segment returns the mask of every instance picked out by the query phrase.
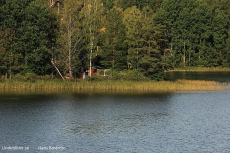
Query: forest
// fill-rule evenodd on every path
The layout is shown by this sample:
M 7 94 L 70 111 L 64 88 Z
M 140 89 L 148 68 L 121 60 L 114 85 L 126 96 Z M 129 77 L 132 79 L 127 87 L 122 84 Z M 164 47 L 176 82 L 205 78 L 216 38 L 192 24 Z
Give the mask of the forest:
M 9 79 L 29 74 L 33 74 L 37 76 L 50 76 L 75 78 L 81 76 L 82 73 L 87 72 L 90 78 L 92 69 L 96 69 L 108 70 L 113 78 L 122 78 L 160 80 L 164 79 L 164 71 L 180 67 L 230 67 L 230 29 L 229 25 L 230 19 L 230 0 L 60 0 L 52 3 L 48 0 L 0 0 L 0 77 Z

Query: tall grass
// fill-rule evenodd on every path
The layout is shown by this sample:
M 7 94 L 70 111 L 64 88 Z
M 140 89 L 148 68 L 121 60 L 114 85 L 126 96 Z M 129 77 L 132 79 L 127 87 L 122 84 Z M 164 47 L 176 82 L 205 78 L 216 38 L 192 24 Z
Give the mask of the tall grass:
M 38 80 L 34 81 L 9 81 L 1 82 L 0 85 L 0 89 L 5 90 L 68 90 L 112 90 L 129 91 L 133 90 L 134 91 L 191 91 L 214 90 L 222 90 L 228 88 L 230 87 L 221 85 L 217 82 L 213 81 L 189 80 L 166 81 L 158 81 L 160 82 L 154 81 L 87 81 L 83 80 L 73 81 L 68 81 L 64 82 L 60 80 Z

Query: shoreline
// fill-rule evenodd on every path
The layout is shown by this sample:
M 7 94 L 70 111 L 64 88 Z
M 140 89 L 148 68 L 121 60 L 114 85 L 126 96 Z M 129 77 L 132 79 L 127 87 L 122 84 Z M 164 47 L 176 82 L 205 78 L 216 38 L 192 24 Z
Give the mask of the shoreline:
M 230 73 L 230 68 L 224 67 L 185 67 L 181 68 L 176 68 L 172 70 L 168 70 L 164 72 L 170 72 L 183 71 L 187 71 L 194 72 L 198 71 L 203 72 L 225 72 L 229 71 Z
M 84 81 L 84 80 L 73 82 L 75 81 L 70 81 L 64 82 L 60 80 L 37 80 L 32 82 L 30 81 L 11 81 L 1 82 L 0 85 L 0 91 L 7 90 L 12 90 L 16 91 L 19 90 L 34 90 L 53 91 L 51 90 L 58 91 L 72 90 L 75 91 L 87 90 L 94 91 L 92 90 L 107 91 L 144 91 L 163 92 L 186 91 L 208 91 L 221 90 L 230 89 L 230 85 L 225 85 L 215 81 L 192 80 L 188 80 L 166 81 Z

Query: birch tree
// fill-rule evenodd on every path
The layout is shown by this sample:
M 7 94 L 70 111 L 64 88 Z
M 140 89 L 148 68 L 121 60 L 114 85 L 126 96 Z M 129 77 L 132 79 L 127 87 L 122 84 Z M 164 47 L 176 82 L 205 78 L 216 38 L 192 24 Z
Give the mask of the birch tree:
M 73 69 L 78 65 L 79 61 L 78 55 L 80 54 L 81 50 L 80 48 L 79 50 L 79 44 L 83 38 L 83 35 L 81 30 L 82 26 L 80 22 L 81 18 L 80 14 L 81 8 L 83 4 L 82 1 L 70 0 L 65 0 L 63 10 L 60 12 L 62 13 L 60 19 L 60 36 L 59 43 L 61 46 L 59 49 L 59 64 L 57 59 L 56 58 L 57 65 L 65 69 L 69 72 L 69 77 L 73 79 Z
M 103 11 L 103 2 L 102 4 L 100 0 L 85 0 L 84 2 L 84 6 L 81 12 L 82 16 L 83 16 L 82 21 L 82 29 L 84 33 L 85 41 L 86 48 L 85 48 L 88 55 L 89 65 L 89 76 L 91 76 L 91 72 L 93 64 L 93 61 L 96 56 L 99 49 L 98 42 L 98 38 L 100 30 L 102 27 L 102 23 L 101 19 Z

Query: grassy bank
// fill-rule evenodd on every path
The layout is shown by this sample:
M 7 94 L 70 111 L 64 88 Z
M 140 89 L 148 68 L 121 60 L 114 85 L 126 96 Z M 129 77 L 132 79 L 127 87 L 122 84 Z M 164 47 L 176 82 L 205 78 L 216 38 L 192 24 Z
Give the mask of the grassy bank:
M 181 68 L 176 68 L 172 70 L 168 70 L 171 71 L 205 71 L 203 72 L 208 71 L 213 71 L 217 72 L 222 71 L 230 71 L 230 68 L 224 67 L 185 67 Z
M 187 80 L 169 81 L 158 81 L 160 82 L 152 81 L 137 81 L 139 82 L 131 81 L 86 81 L 82 80 L 74 82 L 75 81 L 68 81 L 64 82 L 60 80 L 44 80 L 46 81 L 40 80 L 38 80 L 33 82 L 29 81 L 28 82 L 22 81 L 11 81 L 1 82 L 0 85 L 0 89 L 5 90 L 68 90 L 112 90 L 129 91 L 133 90 L 134 91 L 170 91 L 168 92 L 175 91 L 199 91 L 218 90 L 222 90 L 230 87 L 227 86 L 219 85 L 217 82 L 211 81 Z

